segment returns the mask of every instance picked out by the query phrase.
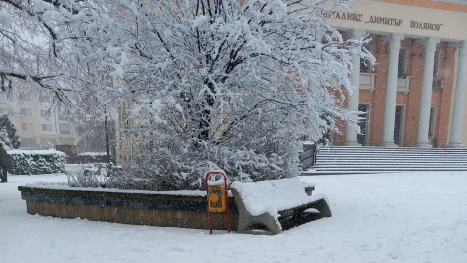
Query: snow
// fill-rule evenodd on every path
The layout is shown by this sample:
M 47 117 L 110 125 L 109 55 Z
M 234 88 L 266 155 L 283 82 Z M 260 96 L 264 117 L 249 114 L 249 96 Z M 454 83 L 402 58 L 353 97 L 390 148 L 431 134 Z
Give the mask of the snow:
M 97 191 L 102 192 L 125 193 L 131 193 L 154 194 L 159 194 L 181 196 L 206 196 L 206 191 L 198 190 L 190 190 L 168 191 L 156 191 L 134 190 L 127 190 L 108 188 L 73 187 L 68 186 L 67 182 L 63 183 L 53 182 L 44 182 L 36 182 L 31 184 L 27 183 L 26 186 L 34 188 L 51 189 L 71 190 L 84 191 Z
M 104 156 L 108 154 L 105 152 L 83 152 L 78 154 L 79 156 L 83 155 L 88 156 Z
M 0 248 L 1 262 L 16 263 L 39 262 L 95 263 L 152 262 L 176 262 L 205 263 L 216 262 L 231 263 L 246 262 L 351 263 L 442 263 L 465 263 L 467 258 L 467 177 L 464 172 L 422 173 L 338 176 L 300 177 L 304 181 L 316 183 L 317 190 L 329 196 L 333 217 L 319 220 L 286 231 L 276 236 L 258 236 L 217 231 L 212 235 L 206 230 L 138 226 L 73 219 L 63 219 L 30 215 L 26 213 L 25 201 L 21 199 L 17 186 L 37 181 L 52 182 L 66 182 L 66 175 L 44 176 L 9 176 L 9 183 L 0 184 Z
M 66 154 L 60 151 L 52 150 L 10 150 L 9 149 L 8 154 L 20 154 L 33 155 L 31 154 L 38 155 L 47 155 L 54 154 L 64 156 L 66 156 Z
M 277 220 L 279 216 L 279 211 L 288 209 L 302 205 L 324 198 L 324 195 L 320 194 L 311 196 L 307 195 L 304 190 L 304 185 L 297 176 L 293 178 L 256 182 L 247 182 L 243 183 L 238 181 L 232 183 L 231 187 L 237 190 L 242 197 L 246 208 L 251 215 L 258 216 L 267 212 Z
M 14 19 L 8 12 L 4 10 L 0 10 L 0 23 L 2 23 L 6 26 L 10 25 L 13 21 Z
M 211 186 L 224 186 L 225 184 L 225 180 L 223 179 L 218 179 L 220 180 L 212 181 L 208 181 L 208 185 Z

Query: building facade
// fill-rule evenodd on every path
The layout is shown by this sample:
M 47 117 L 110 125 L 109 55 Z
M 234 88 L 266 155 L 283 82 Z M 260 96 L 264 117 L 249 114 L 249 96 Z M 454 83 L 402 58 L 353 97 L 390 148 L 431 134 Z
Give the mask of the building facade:
M 67 115 L 62 111 L 57 110 L 52 106 L 50 98 L 45 96 L 34 95 L 32 93 L 27 96 L 22 96 L 18 99 L 12 99 L 2 94 L 0 100 L 0 113 L 7 114 L 12 122 L 16 124 L 17 134 L 21 139 L 20 149 L 45 149 L 52 148 L 56 145 L 75 145 L 77 136 L 74 128 Z
M 441 147 L 461 147 L 467 140 L 466 104 L 467 64 L 467 1 L 443 0 L 361 0 L 354 5 L 352 13 L 340 12 L 324 14 L 330 23 L 339 29 L 345 37 L 355 39 L 367 36 L 370 41 L 365 46 L 376 58 L 376 65 L 369 65 L 360 59 L 358 55 L 352 56 L 353 72 L 351 80 L 354 87 L 360 87 L 345 102 L 344 106 L 351 110 L 366 112 L 360 116 L 366 119 L 360 122 L 361 135 L 341 122 L 340 128 L 341 132 L 333 134 L 331 142 L 335 145 L 366 145 L 431 147 L 432 143 Z

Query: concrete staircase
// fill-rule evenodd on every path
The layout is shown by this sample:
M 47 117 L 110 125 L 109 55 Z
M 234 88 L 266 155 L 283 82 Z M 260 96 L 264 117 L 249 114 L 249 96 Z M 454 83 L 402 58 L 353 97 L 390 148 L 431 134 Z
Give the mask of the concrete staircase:
M 467 171 L 467 149 L 459 148 L 427 148 L 405 147 L 394 148 L 378 147 L 369 146 L 363 147 L 339 146 L 340 147 L 321 148 L 318 153 L 315 165 L 302 172 L 302 175 L 327 175 L 350 174 L 385 173 L 392 172 L 427 171 Z

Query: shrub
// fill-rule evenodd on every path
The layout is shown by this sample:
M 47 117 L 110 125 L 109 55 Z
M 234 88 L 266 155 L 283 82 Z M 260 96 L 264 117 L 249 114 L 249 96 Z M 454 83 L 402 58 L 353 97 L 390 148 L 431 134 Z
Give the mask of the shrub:
M 6 149 L 10 148 L 11 149 L 15 149 L 19 148 L 20 144 L 20 139 L 18 135 L 16 134 L 17 130 L 14 123 L 11 122 L 7 115 L 1 115 L 0 118 L 0 142 L 3 142 L 6 147 Z
M 106 163 L 107 161 L 107 154 L 104 152 L 84 152 L 74 156 L 70 156 L 68 159 L 68 163 L 71 164 L 79 164 L 100 163 Z
M 47 174 L 64 172 L 65 165 L 66 161 L 66 156 L 63 152 L 52 150 L 14 150 L 8 151 L 9 159 L 9 173 L 18 175 L 23 174 Z
M 84 169 L 86 168 L 82 168 L 82 169 L 77 171 L 77 172 L 69 174 L 67 174 L 68 184 L 69 186 L 74 187 L 94 187 L 94 188 L 102 186 L 103 182 L 101 182 L 100 178 L 102 178 L 98 175 L 93 173 L 87 174 L 86 173 Z

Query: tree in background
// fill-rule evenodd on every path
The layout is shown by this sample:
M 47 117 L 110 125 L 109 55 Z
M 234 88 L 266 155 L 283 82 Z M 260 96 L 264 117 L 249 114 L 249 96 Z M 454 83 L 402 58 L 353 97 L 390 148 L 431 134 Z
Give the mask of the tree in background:
M 113 161 L 112 159 L 115 155 L 115 148 L 116 144 L 115 131 L 115 124 L 113 120 L 109 121 L 107 125 L 107 129 L 106 131 L 105 123 L 101 120 L 90 120 L 80 125 L 77 129 L 78 136 L 76 146 L 78 152 L 107 152 L 107 135 L 109 138 L 109 146 L 108 144 L 112 163 Z
M 11 149 L 15 149 L 19 148 L 20 144 L 20 139 L 18 135 L 15 134 L 17 130 L 15 126 L 10 120 L 7 115 L 1 115 L 0 118 L 0 142 L 2 142 L 6 149 L 10 148 Z

